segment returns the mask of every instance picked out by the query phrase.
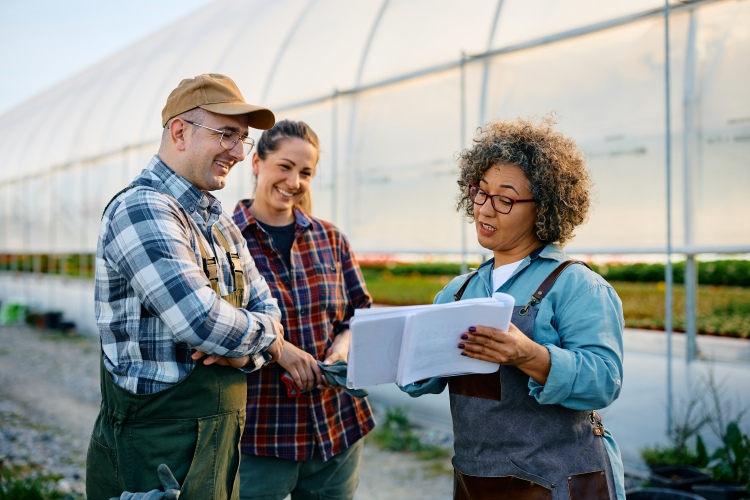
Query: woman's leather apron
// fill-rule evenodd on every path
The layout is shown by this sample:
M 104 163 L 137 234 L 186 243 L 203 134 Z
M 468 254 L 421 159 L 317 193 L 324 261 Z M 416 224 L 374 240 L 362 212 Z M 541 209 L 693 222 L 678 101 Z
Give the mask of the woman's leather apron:
M 599 415 L 594 411 L 573 410 L 559 405 L 541 405 L 529 393 L 529 376 L 514 366 L 501 366 L 496 373 L 458 376 L 449 379 L 450 402 L 454 428 L 455 454 L 453 461 L 455 471 L 454 500 L 523 499 L 561 499 L 580 500 L 616 498 L 614 480 L 608 455 L 603 442 L 603 428 Z M 546 295 L 563 268 L 578 261 L 568 261 L 561 264 L 543 283 L 526 306 L 515 306 L 511 322 L 532 340 L 537 311 L 536 306 Z M 455 296 L 460 299 L 471 276 Z
M 246 391 L 246 375 L 238 369 L 197 362 L 191 373 L 182 381 L 170 388 L 153 394 L 136 395 L 114 384 L 102 361 L 101 372 L 102 402 L 89 445 L 87 460 L 87 499 L 104 500 L 120 496 L 123 491 L 144 492 L 163 488 L 157 474 L 158 464 L 168 464 L 181 487 L 181 499 L 239 499 L 239 471 L 240 440 L 245 421 Z M 235 292 L 222 297 L 237 307 L 242 307 L 244 284 L 239 256 L 230 252 L 230 246 L 221 231 L 214 231 L 222 246 L 227 252 L 234 272 Z M 198 238 L 205 272 L 215 292 L 219 293 L 215 258 L 210 257 L 197 231 Z

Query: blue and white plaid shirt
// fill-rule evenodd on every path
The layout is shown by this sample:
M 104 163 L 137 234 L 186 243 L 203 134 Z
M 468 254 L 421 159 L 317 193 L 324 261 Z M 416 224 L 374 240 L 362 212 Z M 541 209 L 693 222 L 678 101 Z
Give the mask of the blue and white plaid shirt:
M 150 394 L 170 387 L 186 378 L 196 364 L 190 357 L 194 349 L 226 357 L 251 356 L 256 369 L 264 364 L 263 352 L 277 339 L 273 322 L 280 322 L 280 310 L 264 279 L 258 272 L 242 235 L 214 197 L 201 191 L 166 166 L 157 155 L 133 182 L 136 186 L 117 196 L 106 210 L 101 222 L 97 249 L 95 282 L 95 313 L 102 341 L 104 365 L 117 385 L 135 394 Z M 233 277 L 226 252 L 211 234 L 212 228 L 221 231 L 231 246 L 230 251 L 240 255 L 244 273 L 244 309 L 234 307 L 213 291 L 202 268 L 198 237 L 203 238 L 204 245 L 217 259 L 221 296 L 233 292 Z

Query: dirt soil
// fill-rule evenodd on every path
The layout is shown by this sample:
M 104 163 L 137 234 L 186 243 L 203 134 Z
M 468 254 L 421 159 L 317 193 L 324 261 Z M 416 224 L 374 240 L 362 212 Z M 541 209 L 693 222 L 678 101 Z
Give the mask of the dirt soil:
M 62 475 L 61 488 L 73 492 L 83 491 L 86 447 L 99 405 L 99 339 L 69 336 L 56 332 L 34 330 L 24 326 L 0 326 L 0 459 L 7 464 L 38 464 L 45 471 Z M 431 464 L 419 460 L 408 454 L 383 452 L 366 440 L 360 472 L 361 482 L 354 500 L 396 499 L 421 500 L 451 499 L 452 495 L 452 478 L 445 470 L 447 463 Z

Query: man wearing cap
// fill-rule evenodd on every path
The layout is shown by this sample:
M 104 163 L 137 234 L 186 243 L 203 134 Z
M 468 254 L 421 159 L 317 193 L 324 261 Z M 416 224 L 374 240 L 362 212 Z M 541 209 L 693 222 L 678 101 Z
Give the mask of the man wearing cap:
M 246 103 L 235 83 L 224 75 L 205 74 L 182 81 L 171 93 L 162 112 L 162 138 L 158 153 L 132 183 L 112 199 L 102 215 L 97 251 L 95 285 L 95 311 L 102 342 L 101 405 L 89 446 L 87 461 L 87 498 L 96 500 L 161 489 L 163 484 L 178 482 L 183 498 L 209 499 L 238 498 L 239 442 L 245 419 L 246 389 L 245 374 L 279 358 L 283 344 L 279 309 L 263 277 L 259 275 L 240 232 L 210 191 L 224 188 L 229 171 L 248 154 L 254 142 L 247 135 L 248 128 L 269 129 L 276 119 L 270 110 Z M 175 477 L 164 483 L 164 470 L 164 463 Z

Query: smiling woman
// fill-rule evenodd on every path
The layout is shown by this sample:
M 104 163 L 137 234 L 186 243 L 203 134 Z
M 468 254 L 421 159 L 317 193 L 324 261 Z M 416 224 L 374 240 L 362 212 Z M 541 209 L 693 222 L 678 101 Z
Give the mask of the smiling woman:
M 372 303 L 348 240 L 333 224 L 311 216 L 310 182 L 315 174 L 319 155 L 318 137 L 306 123 L 283 120 L 262 134 L 252 158 L 252 167 L 256 182 L 255 199 L 239 201 L 233 218 L 240 228 L 258 268 L 281 306 L 286 344 L 278 366 L 270 366 L 248 376 L 248 398 L 246 426 L 242 445 L 241 478 L 241 498 L 284 498 L 290 493 L 307 492 L 316 497 L 352 499 L 359 481 L 358 468 L 362 451 L 362 439 L 375 425 L 367 399 L 351 395 L 341 387 L 332 387 L 322 373 L 332 364 L 339 370 L 347 361 L 350 338 L 348 323 L 355 309 L 369 307 Z

